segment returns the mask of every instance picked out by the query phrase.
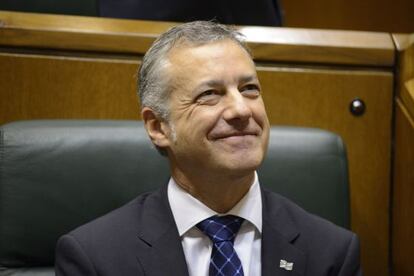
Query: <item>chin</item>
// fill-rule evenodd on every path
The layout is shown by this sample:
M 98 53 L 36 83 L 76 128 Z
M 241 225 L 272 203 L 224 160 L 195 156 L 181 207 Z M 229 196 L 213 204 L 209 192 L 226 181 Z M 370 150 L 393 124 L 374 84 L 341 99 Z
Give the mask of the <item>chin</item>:
M 230 170 L 239 172 L 243 171 L 245 172 L 254 171 L 259 167 L 262 162 L 263 158 L 262 155 L 258 156 L 256 156 L 237 155 L 232 158 L 231 158 L 226 162 L 226 167 Z
M 210 156 L 215 158 L 212 160 L 216 167 L 219 167 L 224 170 L 239 171 L 253 171 L 257 169 L 263 161 L 264 155 L 264 150 L 262 145 L 257 143 L 253 145 L 249 143 L 248 146 L 238 147 L 233 146 L 228 146 L 228 144 L 220 144 L 220 147 L 215 147 L 211 152 Z

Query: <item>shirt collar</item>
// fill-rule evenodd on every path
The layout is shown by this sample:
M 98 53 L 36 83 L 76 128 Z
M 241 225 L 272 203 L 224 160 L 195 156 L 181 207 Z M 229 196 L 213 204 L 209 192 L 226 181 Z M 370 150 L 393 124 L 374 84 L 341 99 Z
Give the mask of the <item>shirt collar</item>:
M 207 218 L 218 214 L 218 213 L 208 207 L 188 193 L 177 184 L 171 176 L 168 185 L 168 199 L 178 230 L 180 236 L 184 235 L 184 234 L 198 223 Z M 219 214 L 220 215 L 225 215 L 229 214 L 238 216 L 253 224 L 260 233 L 262 232 L 262 204 L 261 193 L 257 173 L 255 173 L 255 179 L 249 190 L 246 194 L 230 211 L 225 214 Z

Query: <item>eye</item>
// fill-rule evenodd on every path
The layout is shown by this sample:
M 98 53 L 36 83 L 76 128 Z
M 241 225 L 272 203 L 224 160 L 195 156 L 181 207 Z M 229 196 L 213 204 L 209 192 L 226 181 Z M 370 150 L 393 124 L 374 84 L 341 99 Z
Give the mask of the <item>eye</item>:
M 247 84 L 243 86 L 242 86 L 240 90 L 240 92 L 247 96 L 256 97 L 260 95 L 260 89 L 259 85 L 255 84 Z
M 213 90 L 208 90 L 204 92 L 199 95 L 199 97 L 207 97 L 215 94 L 215 91 Z
M 220 92 L 216 90 L 212 89 L 208 90 L 207 90 L 199 94 L 196 99 L 196 102 L 200 104 L 213 104 L 217 102 L 220 96 Z

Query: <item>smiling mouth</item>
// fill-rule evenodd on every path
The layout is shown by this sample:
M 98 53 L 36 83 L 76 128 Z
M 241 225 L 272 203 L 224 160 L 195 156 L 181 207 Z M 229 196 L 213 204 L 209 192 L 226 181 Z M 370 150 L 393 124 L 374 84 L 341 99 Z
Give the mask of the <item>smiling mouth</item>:
M 254 136 L 255 137 L 259 135 L 256 133 L 248 132 L 244 133 L 244 132 L 242 133 L 234 133 L 222 135 L 217 136 L 215 139 L 216 140 L 221 140 L 235 138 L 235 139 L 239 138 L 248 137 Z

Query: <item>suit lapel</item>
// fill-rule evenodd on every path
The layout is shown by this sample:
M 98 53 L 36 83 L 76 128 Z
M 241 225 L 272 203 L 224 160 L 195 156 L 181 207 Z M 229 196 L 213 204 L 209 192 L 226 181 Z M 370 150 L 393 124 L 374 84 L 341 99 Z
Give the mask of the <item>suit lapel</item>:
M 294 276 L 305 275 L 306 265 L 306 254 L 294 246 L 294 241 L 299 237 L 300 233 L 281 203 L 278 197 L 269 191 L 264 190 L 262 193 L 263 209 L 262 247 L 262 276 L 282 276 L 287 275 Z M 293 263 L 292 270 L 287 270 L 286 267 L 281 267 L 281 262 Z
M 137 233 L 138 246 L 137 255 L 138 261 L 141 265 L 146 276 L 161 276 L 174 274 L 179 275 L 188 276 L 188 271 L 185 258 L 177 228 L 168 202 L 167 191 L 167 184 L 155 193 L 149 195 L 138 213 L 138 217 L 140 232 Z M 301 235 L 289 215 L 280 202 L 280 198 L 272 193 L 262 189 L 263 211 L 262 246 L 262 276 L 296 276 L 305 275 L 306 267 L 306 254 L 294 246 L 294 241 Z M 294 264 L 291 271 L 280 267 L 281 260 Z
M 145 202 L 145 207 L 142 206 L 139 221 L 141 230 L 138 234 L 138 238 L 140 246 L 137 257 L 147 276 L 162 276 L 174 274 L 177 275 L 188 275 L 188 272 L 182 245 L 168 201 L 167 192 L 167 184 L 159 190 L 148 196 Z

